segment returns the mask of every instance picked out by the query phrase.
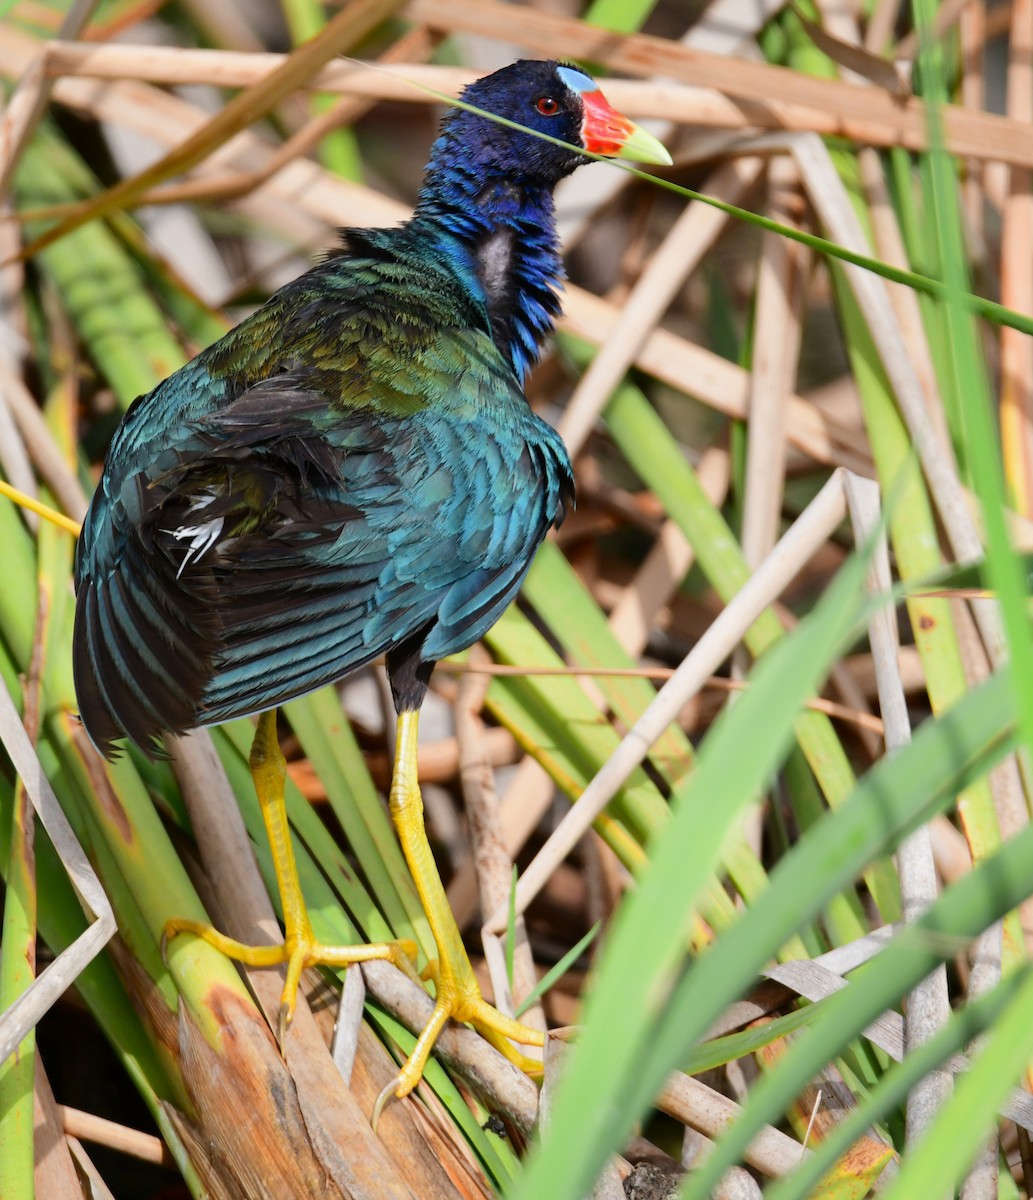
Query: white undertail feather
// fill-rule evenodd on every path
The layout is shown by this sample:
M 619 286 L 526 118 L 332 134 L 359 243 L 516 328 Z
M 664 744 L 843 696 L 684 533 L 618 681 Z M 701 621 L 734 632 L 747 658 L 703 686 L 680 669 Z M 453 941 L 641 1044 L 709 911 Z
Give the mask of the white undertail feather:
M 198 561 L 216 544 L 223 530 L 224 518 L 219 516 L 206 521 L 173 529 L 161 530 L 179 541 L 190 539 L 186 552 L 177 572 L 177 580 L 189 563 Z M 213 493 L 207 493 L 200 497 L 195 498 L 187 510 L 187 514 L 200 511 L 216 498 Z

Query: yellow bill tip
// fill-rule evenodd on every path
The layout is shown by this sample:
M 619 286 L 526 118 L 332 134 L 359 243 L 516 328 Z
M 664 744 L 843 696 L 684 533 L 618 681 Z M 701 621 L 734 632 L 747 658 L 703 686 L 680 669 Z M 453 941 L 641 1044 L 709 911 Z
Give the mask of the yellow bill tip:
M 669 166 L 673 165 L 672 157 L 664 145 L 653 135 L 637 124 L 633 124 L 629 134 L 623 140 L 615 157 L 647 164 Z

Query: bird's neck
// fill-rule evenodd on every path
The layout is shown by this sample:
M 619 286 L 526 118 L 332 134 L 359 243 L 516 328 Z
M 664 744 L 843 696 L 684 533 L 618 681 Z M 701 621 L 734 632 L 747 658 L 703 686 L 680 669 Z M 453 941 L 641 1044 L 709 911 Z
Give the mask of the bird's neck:
M 485 174 L 484 169 L 458 155 L 449 160 L 448 147 L 435 146 L 435 153 L 417 204 L 414 220 L 423 236 L 429 233 L 469 281 L 472 290 L 482 296 L 488 312 L 493 336 L 521 383 L 533 365 L 560 309 L 556 291 L 563 283 L 563 267 L 558 247 L 551 187 L 513 180 L 507 176 Z

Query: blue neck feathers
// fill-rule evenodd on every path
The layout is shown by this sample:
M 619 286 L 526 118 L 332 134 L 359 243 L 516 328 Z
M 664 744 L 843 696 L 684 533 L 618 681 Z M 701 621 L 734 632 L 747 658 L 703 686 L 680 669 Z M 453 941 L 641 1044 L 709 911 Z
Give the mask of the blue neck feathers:
M 543 340 L 552 329 L 560 305 L 555 290 L 562 286 L 564 274 L 556 236 L 552 186 L 491 166 L 477 144 L 460 145 L 446 133 L 435 141 L 425 181 L 417 202 L 414 223 L 431 235 L 469 279 L 471 288 L 486 304 L 494 339 L 522 383 L 538 356 Z

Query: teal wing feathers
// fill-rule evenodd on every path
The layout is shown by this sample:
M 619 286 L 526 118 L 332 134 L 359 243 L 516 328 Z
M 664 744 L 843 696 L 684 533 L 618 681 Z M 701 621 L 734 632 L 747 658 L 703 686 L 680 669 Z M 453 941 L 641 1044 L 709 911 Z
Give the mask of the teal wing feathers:
M 557 434 L 532 414 L 467 290 L 442 272 L 414 288 L 411 263 L 385 258 L 329 262 L 320 284 L 289 289 L 137 404 L 114 443 L 77 552 L 78 603 L 74 654 L 77 690 L 90 734 L 105 749 L 123 733 L 148 748 L 164 730 L 180 731 L 270 707 L 328 682 L 418 635 L 427 662 L 462 649 L 484 633 L 514 596 L 537 547 L 573 495 L 569 464 Z

